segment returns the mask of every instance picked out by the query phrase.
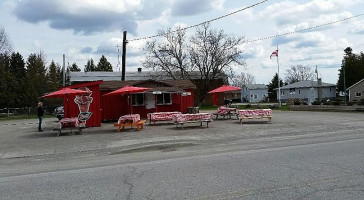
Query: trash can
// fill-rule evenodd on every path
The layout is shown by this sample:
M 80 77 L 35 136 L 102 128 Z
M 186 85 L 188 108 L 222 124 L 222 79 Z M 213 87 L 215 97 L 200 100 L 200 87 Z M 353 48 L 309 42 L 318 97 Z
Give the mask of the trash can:
M 188 114 L 192 114 L 199 113 L 199 107 L 187 107 L 187 112 Z

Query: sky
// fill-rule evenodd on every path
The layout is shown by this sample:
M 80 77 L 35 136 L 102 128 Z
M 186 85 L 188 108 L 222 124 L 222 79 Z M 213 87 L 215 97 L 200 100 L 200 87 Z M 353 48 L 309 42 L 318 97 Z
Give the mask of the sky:
M 118 64 L 118 46 L 122 45 L 123 31 L 127 31 L 127 43 L 126 71 L 136 71 L 144 57 L 142 49 L 148 40 L 131 40 L 156 35 L 159 30 L 170 28 L 179 25 L 187 27 L 220 17 L 263 1 L 262 0 L 127 0 L 1 0 L 0 4 L 0 25 L 4 28 L 13 46 L 13 50 L 20 53 L 26 60 L 30 54 L 42 52 L 45 56 L 48 64 L 53 60 L 61 65 L 63 61 L 62 57 L 64 53 L 68 64 L 76 63 L 82 70 L 91 57 L 97 64 L 102 54 L 106 57 L 113 66 L 113 71 L 119 71 Z M 295 31 L 325 24 L 358 15 L 364 14 L 364 0 L 284 0 L 268 0 L 258 5 L 229 16 L 211 22 L 211 27 L 215 29 L 222 29 L 226 34 L 238 37 L 243 36 L 249 42 L 240 45 L 247 66 L 233 66 L 234 71 L 238 74 L 242 72 L 252 74 L 255 78 L 257 84 L 269 84 L 278 69 L 277 58 L 269 58 L 273 51 L 279 48 L 279 76 L 284 79 L 286 72 L 291 66 L 302 65 L 318 69 L 318 75 L 326 83 L 337 83 L 339 70 L 343 56 L 345 47 L 351 47 L 354 53 L 359 53 L 364 50 L 364 15 L 340 22 L 304 31 Z M 289 32 L 293 33 L 278 37 L 270 38 L 268 37 Z M 186 34 L 193 34 L 196 28 L 190 28 Z

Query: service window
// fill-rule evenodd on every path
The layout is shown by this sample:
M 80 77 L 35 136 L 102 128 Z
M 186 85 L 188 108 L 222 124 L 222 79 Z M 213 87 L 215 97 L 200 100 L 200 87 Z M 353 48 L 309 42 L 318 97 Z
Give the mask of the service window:
M 172 104 L 171 95 L 170 93 L 161 93 L 163 94 L 158 94 L 157 97 L 157 104 L 160 105 L 168 104 Z
M 132 104 L 133 106 L 137 106 L 144 105 L 144 94 L 142 93 L 140 94 L 132 94 Z

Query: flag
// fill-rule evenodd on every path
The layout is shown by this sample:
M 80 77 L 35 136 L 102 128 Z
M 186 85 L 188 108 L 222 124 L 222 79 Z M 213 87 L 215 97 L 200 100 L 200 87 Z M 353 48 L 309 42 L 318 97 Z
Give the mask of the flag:
M 273 51 L 270 57 L 271 60 L 272 56 L 277 56 L 278 58 L 278 50 L 274 50 L 276 51 Z

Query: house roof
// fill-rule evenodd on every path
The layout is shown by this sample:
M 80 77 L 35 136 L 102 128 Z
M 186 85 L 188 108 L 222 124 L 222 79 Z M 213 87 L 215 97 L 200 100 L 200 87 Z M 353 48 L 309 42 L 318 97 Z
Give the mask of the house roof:
M 92 72 L 68 72 L 68 76 L 70 80 L 70 82 L 83 82 L 100 80 L 107 81 L 116 81 L 121 80 L 122 74 L 121 72 L 109 72 L 99 71 L 96 71 Z M 132 71 L 128 71 L 126 72 L 125 73 L 125 80 L 151 80 L 149 79 L 158 80 L 167 80 L 171 79 L 171 76 L 170 76 L 166 73 L 158 71 L 138 71 L 130 72 Z M 192 71 L 188 73 L 190 74 L 190 79 L 194 80 L 196 79 L 197 80 L 201 78 L 201 76 L 200 72 L 196 71 Z M 226 74 L 222 73 L 218 73 L 216 78 L 226 79 L 228 79 L 227 78 Z M 175 73 L 175 77 L 180 78 L 181 78 L 180 74 L 179 73 Z
M 100 85 L 100 90 L 115 90 L 123 87 L 127 85 L 144 87 L 148 87 L 153 88 L 149 91 L 160 91 L 179 92 L 183 92 L 185 88 L 186 89 L 196 89 L 196 86 L 189 80 L 162 80 L 158 81 L 152 80 L 131 80 L 127 81 L 105 81 L 101 84 Z
M 264 89 L 268 89 L 268 87 L 264 84 L 248 84 L 244 85 L 244 86 L 251 90 Z
M 286 85 L 280 88 L 280 89 L 284 89 L 299 88 L 304 88 L 319 87 L 318 82 L 316 81 L 306 80 L 308 81 L 301 81 L 291 84 Z M 323 83 L 322 83 L 320 87 L 336 87 L 336 85 L 335 84 Z M 274 89 L 276 90 L 279 88 Z
M 348 88 L 346 89 L 349 90 L 353 87 L 354 87 L 359 84 L 363 82 L 364 82 L 364 79 L 363 79 L 359 81 Z

